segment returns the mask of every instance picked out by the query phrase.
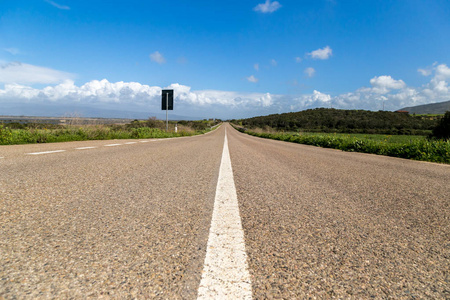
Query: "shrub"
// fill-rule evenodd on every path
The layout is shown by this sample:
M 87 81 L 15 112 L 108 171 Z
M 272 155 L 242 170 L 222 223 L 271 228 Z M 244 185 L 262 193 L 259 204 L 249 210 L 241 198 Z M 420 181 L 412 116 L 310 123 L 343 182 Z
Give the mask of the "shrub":
M 431 134 L 430 136 L 431 138 L 449 140 L 450 138 L 450 111 L 447 111 L 444 116 L 439 122 L 437 126 L 433 129 Z
M 2 126 L 4 125 L 0 125 L 0 144 L 6 145 L 11 143 L 12 141 L 12 135 L 11 130 L 7 127 Z

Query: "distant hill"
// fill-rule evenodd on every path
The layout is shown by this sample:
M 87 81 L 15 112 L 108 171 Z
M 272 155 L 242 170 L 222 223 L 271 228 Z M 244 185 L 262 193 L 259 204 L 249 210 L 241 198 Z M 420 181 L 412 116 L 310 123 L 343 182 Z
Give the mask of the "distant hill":
M 399 110 L 407 111 L 411 114 L 445 114 L 446 111 L 450 111 L 450 101 L 446 101 L 444 102 L 434 103 L 416 106 L 410 107 L 406 107 Z
M 431 131 L 437 124 L 437 120 L 433 118 L 402 113 L 385 111 L 344 110 L 323 108 L 318 108 L 297 112 L 276 114 L 231 121 L 246 128 L 251 129 L 256 127 L 263 128 L 269 127 L 273 129 L 285 131 L 335 132 L 348 133 L 368 133 L 391 134 L 414 134 L 425 135 Z

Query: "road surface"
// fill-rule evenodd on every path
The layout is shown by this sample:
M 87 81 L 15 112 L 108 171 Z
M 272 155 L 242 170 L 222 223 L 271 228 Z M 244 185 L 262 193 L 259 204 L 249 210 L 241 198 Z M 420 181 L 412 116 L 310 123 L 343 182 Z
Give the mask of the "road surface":
M 128 140 L 76 142 L 34 145 L 0 146 L 0 299 L 77 298 L 197 299 L 202 275 L 207 273 L 204 260 L 211 248 L 211 237 L 215 232 L 211 223 L 214 208 L 220 207 L 218 195 L 225 149 L 229 150 L 231 182 L 235 188 L 237 214 L 243 232 L 244 268 L 249 275 L 250 297 L 254 299 L 354 298 L 437 299 L 450 298 L 449 268 L 450 244 L 450 166 L 320 148 L 252 137 L 238 132 L 225 123 L 214 132 L 201 136 L 161 140 Z M 227 246 L 232 253 L 234 245 Z

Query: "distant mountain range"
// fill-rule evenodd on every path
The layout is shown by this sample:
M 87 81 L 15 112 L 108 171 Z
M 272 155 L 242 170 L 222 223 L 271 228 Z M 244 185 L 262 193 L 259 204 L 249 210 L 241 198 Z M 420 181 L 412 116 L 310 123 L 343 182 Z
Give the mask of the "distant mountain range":
M 421 105 L 410 107 L 406 107 L 399 110 L 401 111 L 407 111 L 411 114 L 445 114 L 446 111 L 450 111 L 450 101 L 447 101 L 443 102 Z

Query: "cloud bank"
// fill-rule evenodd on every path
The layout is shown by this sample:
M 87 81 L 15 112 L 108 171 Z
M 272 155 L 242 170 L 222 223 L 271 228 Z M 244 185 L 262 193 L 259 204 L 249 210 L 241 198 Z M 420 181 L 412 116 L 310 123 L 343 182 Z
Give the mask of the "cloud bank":
M 121 109 L 125 111 L 149 111 L 149 116 L 160 111 L 161 91 L 163 87 L 145 85 L 135 82 L 117 82 L 113 83 L 105 79 L 91 81 L 81 86 L 74 85 L 74 81 L 69 80 L 54 86 L 50 86 L 40 89 L 14 83 L 8 83 L 4 85 L 4 89 L 0 89 L 0 104 L 11 103 L 18 103 L 22 105 L 35 105 L 46 104 L 71 106 L 76 105 L 102 107 L 106 109 Z M 245 93 L 211 90 L 192 91 L 190 87 L 176 83 L 163 88 L 174 89 L 176 110 L 178 114 L 191 117 L 218 117 L 225 118 L 232 117 L 233 113 L 242 117 L 246 116 L 241 112 L 269 109 L 277 97 L 267 93 Z
M 333 95 L 316 90 L 309 94 L 295 95 L 285 95 L 266 93 L 257 93 L 211 90 L 193 90 L 188 86 L 176 83 L 166 87 L 152 86 L 134 82 L 110 82 L 106 79 L 90 81 L 80 86 L 76 85 L 71 74 L 36 66 L 17 63 L 10 63 L 1 65 L 0 72 L 0 83 L 5 84 L 2 89 L 0 85 L 0 106 L 7 107 L 7 104 L 19 104 L 28 106 L 50 104 L 55 107 L 59 105 L 80 105 L 105 109 L 117 109 L 125 111 L 148 111 L 150 117 L 153 113 L 160 112 L 161 88 L 175 89 L 175 110 L 179 115 L 202 118 L 213 117 L 226 119 L 231 118 L 239 118 L 301 110 L 320 107 L 330 107 L 344 109 L 357 109 L 378 110 L 382 109 L 384 101 L 385 110 L 394 110 L 405 107 L 450 100 L 450 68 L 445 64 L 437 64 L 430 68 L 430 81 L 420 87 L 412 87 L 400 79 L 395 79 L 388 75 L 376 76 L 368 80 L 369 86 L 360 88 L 352 92 L 337 95 Z M 42 88 L 31 87 L 36 83 L 45 83 L 49 85 Z M 246 79 L 255 82 L 258 81 L 253 75 Z M 306 75 L 314 74 L 313 69 L 307 70 Z M 25 71 L 31 72 L 28 76 Z

